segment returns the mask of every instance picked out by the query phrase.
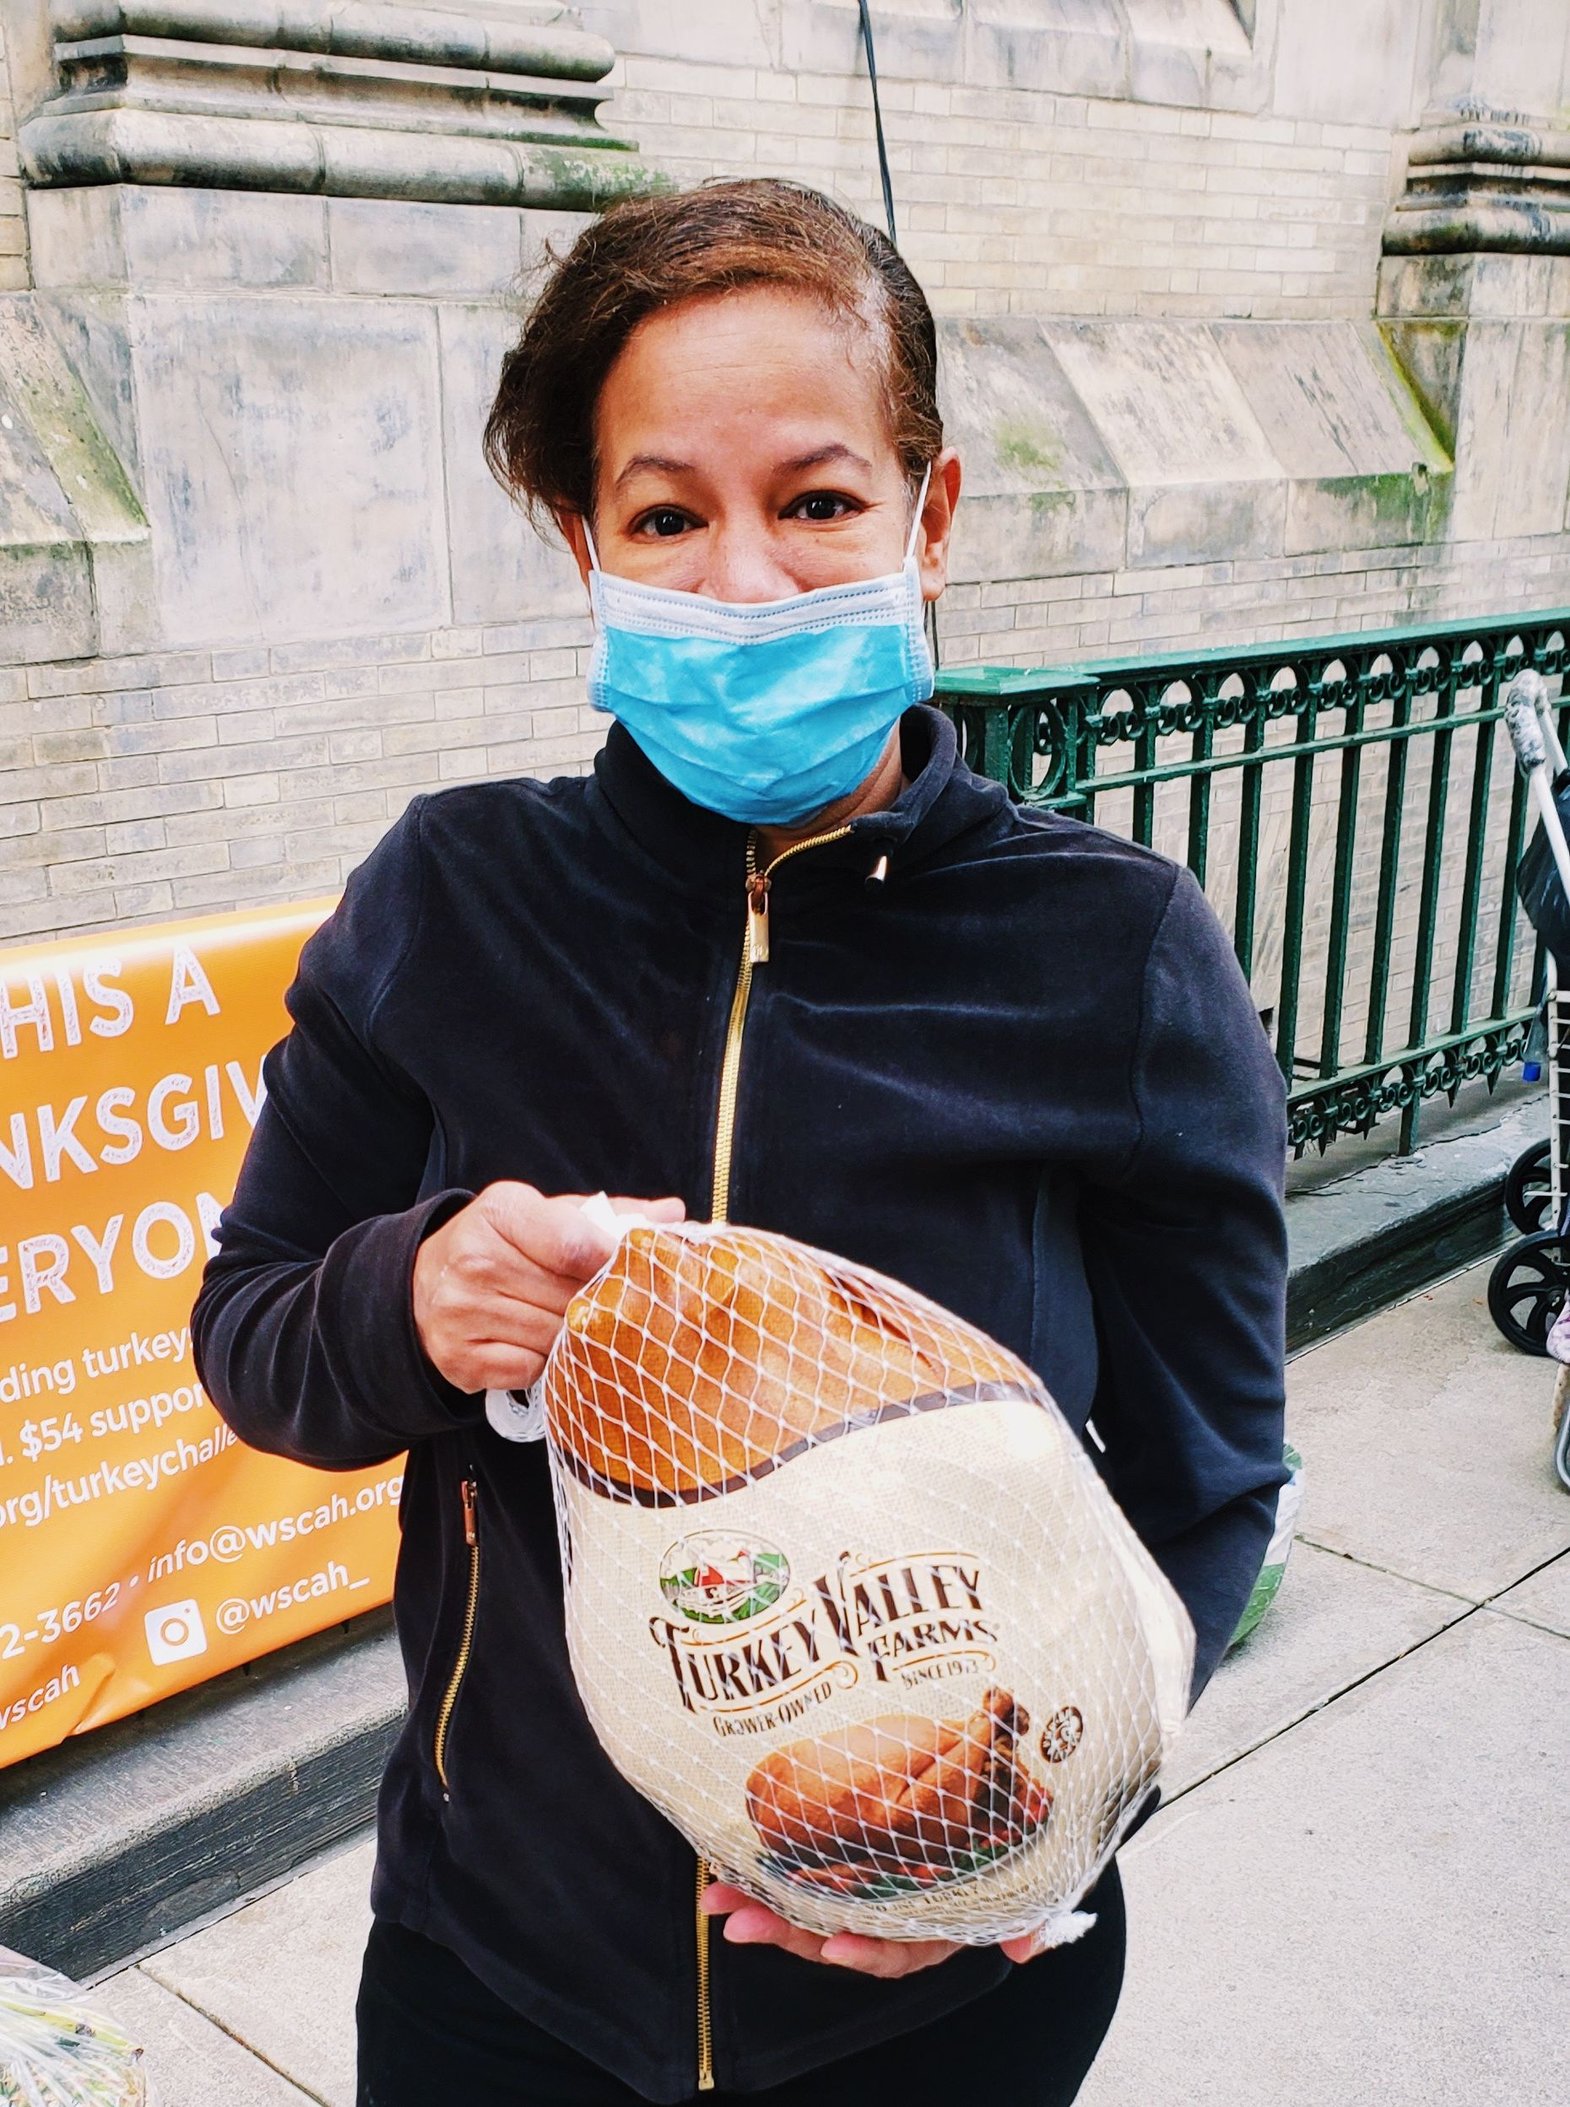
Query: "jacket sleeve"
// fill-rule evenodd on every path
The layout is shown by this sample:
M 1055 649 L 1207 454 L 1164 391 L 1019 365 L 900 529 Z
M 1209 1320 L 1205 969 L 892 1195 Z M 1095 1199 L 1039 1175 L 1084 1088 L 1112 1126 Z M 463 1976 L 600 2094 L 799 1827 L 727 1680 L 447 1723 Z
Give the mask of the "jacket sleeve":
M 192 1313 L 192 1342 L 198 1373 L 220 1415 L 250 1446 L 327 1468 L 362 1468 L 478 1416 L 482 1406 L 443 1379 L 422 1353 L 412 1315 L 412 1266 L 421 1238 L 473 1196 L 458 1190 L 421 1194 L 434 1128 L 433 1110 L 417 1086 L 377 1047 L 377 1010 L 413 952 L 421 911 L 420 809 L 418 800 L 353 875 L 337 910 L 306 944 L 286 1000 L 293 1029 L 264 1061 L 265 1098 Z
M 1284 1317 L 1287 1262 L 1284 1211 L 1284 1087 L 1227 937 L 1190 873 L 1178 873 L 1147 958 L 1132 1079 L 1138 1134 L 1127 1161 L 1108 1182 L 1088 1187 L 1082 1199 L 1082 1236 L 1101 1353 L 1093 1422 L 1106 1448 L 1099 1465 L 1123 1511 L 1187 1606 L 1197 1635 L 1193 1692 L 1197 1697 L 1225 1651 L 1264 1559 L 1284 1471 Z

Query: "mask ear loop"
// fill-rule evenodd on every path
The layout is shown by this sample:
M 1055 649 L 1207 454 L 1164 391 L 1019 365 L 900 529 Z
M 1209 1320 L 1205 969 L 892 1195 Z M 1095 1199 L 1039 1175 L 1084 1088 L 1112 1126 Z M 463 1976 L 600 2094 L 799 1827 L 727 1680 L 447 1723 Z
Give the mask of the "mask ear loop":
M 921 526 L 926 498 L 929 490 L 933 464 L 929 461 L 924 472 L 916 503 L 905 560 L 906 567 L 914 561 L 916 540 Z M 938 662 L 936 601 L 925 606 L 920 619 L 920 634 L 924 638 L 929 659 L 935 674 Z
M 930 460 L 924 472 L 917 498 L 904 560 L 907 564 L 914 556 L 917 536 L 920 528 L 932 473 L 932 464 Z
M 590 563 L 590 577 L 585 582 L 588 595 L 590 618 L 598 635 L 600 628 L 600 617 L 593 588 L 594 575 L 604 576 L 603 568 L 600 563 L 591 525 L 587 513 L 581 517 Z

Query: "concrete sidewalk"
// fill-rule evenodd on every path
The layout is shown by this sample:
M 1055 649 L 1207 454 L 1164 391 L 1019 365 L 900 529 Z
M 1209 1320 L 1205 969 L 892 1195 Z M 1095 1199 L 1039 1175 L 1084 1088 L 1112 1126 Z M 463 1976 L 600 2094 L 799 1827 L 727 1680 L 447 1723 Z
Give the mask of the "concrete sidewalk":
M 1563 2019 L 1570 1997 L 1562 1897 L 1570 1864 L 1570 1502 L 1549 1467 L 1550 1366 L 1507 1349 L 1488 1320 L 1481 1267 L 1306 1353 L 1291 1367 L 1291 1427 L 1310 1474 L 1302 1533 L 1278 1608 L 1205 1694 L 1168 1779 L 1168 1803 L 1122 1855 L 1131 1923 L 1130 1977 L 1113 2035 L 1082 2096 L 1082 2107 L 1543 2107 L 1570 2097 Z M 352 2005 L 368 1911 L 369 1844 L 360 1844 L 101 1984 L 95 1993 L 145 2039 L 161 2107 L 353 2107 Z

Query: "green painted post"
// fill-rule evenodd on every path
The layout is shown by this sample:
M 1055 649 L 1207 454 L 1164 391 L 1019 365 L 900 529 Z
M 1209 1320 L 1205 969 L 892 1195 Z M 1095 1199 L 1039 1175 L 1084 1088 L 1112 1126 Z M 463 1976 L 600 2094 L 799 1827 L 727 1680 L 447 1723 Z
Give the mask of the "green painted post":
M 1157 767 L 1156 732 L 1159 711 L 1160 687 L 1158 683 L 1141 689 L 1135 699 L 1141 717 L 1141 727 L 1135 737 L 1135 768 L 1142 778 L 1136 785 L 1133 798 L 1133 839 L 1145 847 L 1152 846 L 1154 821 L 1154 784 L 1149 775 Z
M 1207 879 L 1212 776 L 1208 764 L 1213 754 L 1214 732 L 1214 692 L 1196 698 L 1203 713 L 1192 737 L 1186 861 L 1202 888 Z
M 1415 945 L 1408 1045 L 1419 1049 L 1427 1033 L 1432 967 L 1443 862 L 1445 821 L 1455 701 L 1461 669 L 1454 661 L 1441 672 L 1436 683 L 1436 708 L 1429 741 L 1430 765 L 1417 939 Z M 1416 1146 L 1423 1097 L 1416 1090 L 1402 1112 L 1399 1152 L 1410 1153 Z
M 1452 994 L 1450 1031 L 1459 1033 L 1469 1020 L 1481 903 L 1493 754 L 1499 720 L 1492 715 L 1498 703 L 1500 683 L 1506 672 L 1497 664 L 1487 671 L 1480 693 L 1467 830 L 1460 919 Z
M 1383 1054 L 1399 868 L 1409 742 L 1403 735 L 1389 741 L 1385 803 L 1377 890 L 1375 930 L 1371 957 L 1368 1017 L 1364 1063 L 1375 1064 Z M 1410 722 L 1411 696 L 1409 684 L 1403 683 L 1393 702 L 1391 732 L 1402 733 Z
M 1362 752 L 1361 746 L 1353 743 L 1342 750 L 1334 866 L 1319 1067 L 1321 1078 L 1332 1078 L 1339 1070 L 1341 1033 L 1351 912 Z M 1343 705 L 1343 730 L 1355 739 L 1362 731 L 1363 703 L 1360 696 Z
M 1005 705 L 987 711 L 984 727 L 983 771 L 992 780 L 1008 786 L 1011 742 L 1011 730 L 1009 712 Z
M 1517 770 L 1513 770 L 1513 782 L 1502 869 L 1503 877 L 1491 1004 L 1492 1013 L 1497 1016 L 1507 1010 L 1514 971 L 1518 905 L 1513 877 L 1523 849 L 1527 800 L 1526 780 Z
M 1299 1001 L 1315 757 L 1312 746 L 1318 708 L 1311 688 L 1305 695 L 1297 717 L 1298 735 L 1295 744 L 1311 749 L 1299 753 L 1293 763 L 1293 783 L 1284 920 L 1280 999 L 1277 1020 L 1276 1059 L 1288 1084 L 1295 1078 L 1297 1023 Z
M 1234 948 L 1245 977 L 1252 979 L 1255 939 L 1260 826 L 1262 806 L 1263 760 L 1245 764 L 1241 786 L 1237 889 L 1234 917 Z M 1260 756 L 1264 750 L 1265 721 L 1261 715 L 1253 714 L 1245 725 L 1244 756 Z

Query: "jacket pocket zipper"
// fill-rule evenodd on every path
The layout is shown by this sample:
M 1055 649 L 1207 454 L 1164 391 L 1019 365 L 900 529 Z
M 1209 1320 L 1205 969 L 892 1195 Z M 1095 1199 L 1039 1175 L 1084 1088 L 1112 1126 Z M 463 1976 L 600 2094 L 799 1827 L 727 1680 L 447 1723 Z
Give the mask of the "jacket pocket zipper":
M 439 1710 L 433 1744 L 434 1765 L 441 1784 L 444 1802 L 451 1800 L 446 1761 L 447 1744 L 451 1720 L 471 1653 L 478 1605 L 479 1579 L 479 1548 L 477 1524 L 477 1486 L 472 1474 L 461 1481 L 465 1542 L 468 1549 L 468 1583 L 461 1641 Z

